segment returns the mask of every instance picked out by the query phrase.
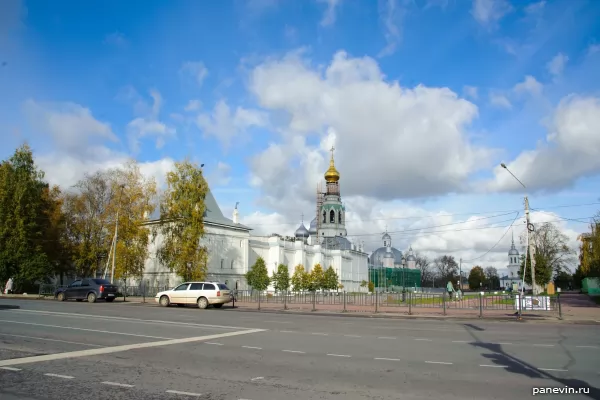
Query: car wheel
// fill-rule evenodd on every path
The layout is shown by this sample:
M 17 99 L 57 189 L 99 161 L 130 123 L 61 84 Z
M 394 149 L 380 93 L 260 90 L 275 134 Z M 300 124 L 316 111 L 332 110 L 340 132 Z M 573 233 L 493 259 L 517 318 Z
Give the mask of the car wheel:
M 220 308 L 224 305 L 222 304 L 214 304 L 213 307 L 216 308 Z
M 64 292 L 60 292 L 62 293 L 58 293 L 57 298 L 58 301 L 64 301 L 66 300 L 66 296 Z
M 168 296 L 164 295 L 160 297 L 159 304 L 164 307 L 165 307 L 169 306 L 170 302 Z
M 88 303 L 95 303 L 97 299 L 97 298 L 96 294 L 92 292 L 93 293 L 89 293 L 87 297 Z
M 112 298 L 106 298 L 106 302 L 112 302 L 114 299 L 114 297 L 110 297 Z
M 197 300 L 198 307 L 201 309 L 205 309 L 207 308 L 209 304 L 208 301 L 205 297 L 202 297 Z

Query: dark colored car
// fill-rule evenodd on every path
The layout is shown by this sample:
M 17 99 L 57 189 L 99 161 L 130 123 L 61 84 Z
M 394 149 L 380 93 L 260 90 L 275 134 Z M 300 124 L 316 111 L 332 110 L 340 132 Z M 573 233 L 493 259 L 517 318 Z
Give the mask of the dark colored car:
M 57 289 L 55 293 L 55 297 L 57 300 L 62 301 L 74 299 L 78 301 L 82 301 L 86 299 L 90 303 L 96 302 L 96 300 L 101 299 L 111 302 L 116 298 L 118 289 L 116 285 L 111 284 L 108 280 L 95 278 L 85 278 L 87 279 L 76 280 L 66 287 Z

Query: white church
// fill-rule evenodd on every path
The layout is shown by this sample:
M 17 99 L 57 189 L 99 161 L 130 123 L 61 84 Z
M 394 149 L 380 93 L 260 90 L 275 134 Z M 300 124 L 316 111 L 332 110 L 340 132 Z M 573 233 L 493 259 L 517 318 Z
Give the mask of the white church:
M 332 148 L 329 169 L 325 172 L 326 192 L 320 190 L 321 185 L 317 185 L 316 215 L 307 230 L 302 221 L 292 238 L 276 234 L 268 236 L 256 236 L 251 234 L 252 229 L 240 223 L 237 206 L 231 219 L 224 216 L 210 190 L 206 194 L 205 203 L 206 209 L 204 217 L 205 236 L 202 240 L 209 253 L 207 280 L 223 282 L 233 289 L 243 290 L 248 288 L 245 278 L 246 273 L 259 257 L 264 258 L 270 277 L 279 264 L 287 265 L 291 276 L 296 265 L 302 264 L 308 272 L 318 263 L 325 269 L 332 265 L 345 291 L 367 291 L 367 287 L 359 287 L 362 281 L 368 281 L 368 255 L 362 246 L 353 244 L 348 240 L 345 225 L 345 209 L 341 199 L 339 183 L 340 175 L 335 167 Z M 152 287 L 174 286 L 181 282 L 181 278 L 159 263 L 156 252 L 160 239 L 160 234 L 149 246 L 149 257 L 146 261 L 144 279 Z M 148 221 L 149 225 L 160 223 L 160 219 L 156 218 Z

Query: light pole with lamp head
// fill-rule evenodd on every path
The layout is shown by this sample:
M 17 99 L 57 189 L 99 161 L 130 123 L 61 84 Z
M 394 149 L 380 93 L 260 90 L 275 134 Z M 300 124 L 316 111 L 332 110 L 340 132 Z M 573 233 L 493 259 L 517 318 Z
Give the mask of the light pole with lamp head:
M 402 261 L 401 259 L 402 265 L 402 278 L 403 276 L 402 283 L 402 300 L 404 303 L 406 294 L 405 283 L 405 275 L 406 263 L 406 259 L 404 255 L 402 255 Z
M 532 292 L 533 296 L 537 294 L 537 286 L 535 282 L 535 256 L 534 258 L 535 247 L 533 243 L 530 239 L 530 233 L 534 230 L 534 226 L 530 222 L 530 215 L 528 197 L 525 193 L 524 199 L 525 215 L 526 219 L 527 237 L 527 246 L 531 267 Z M 527 190 L 526 186 L 507 168 L 506 164 L 500 163 L 501 167 L 507 170 L 521 185 L 525 190 Z M 522 293 L 523 293 L 525 282 L 525 270 L 526 266 L 527 256 L 526 256 L 524 268 L 523 273 Z

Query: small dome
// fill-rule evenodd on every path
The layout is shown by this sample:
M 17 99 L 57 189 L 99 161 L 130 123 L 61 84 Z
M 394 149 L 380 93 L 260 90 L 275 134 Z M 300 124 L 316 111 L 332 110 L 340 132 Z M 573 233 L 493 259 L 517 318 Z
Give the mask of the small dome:
M 410 254 L 406 259 L 407 263 L 409 261 L 416 261 L 416 257 L 414 255 Z
M 336 182 L 340 180 L 340 175 L 336 168 L 335 167 L 334 163 L 333 152 L 334 148 L 332 146 L 331 152 L 331 156 L 329 168 L 324 175 L 325 180 L 330 183 Z
M 382 237 L 382 240 L 391 240 L 391 236 L 386 232 Z
M 516 248 L 512 247 L 509 252 L 509 255 L 517 255 L 518 257 L 519 253 L 518 250 Z
M 317 235 L 317 221 L 316 217 L 311 221 L 309 230 L 308 231 L 310 235 Z
M 295 237 L 298 238 L 307 238 L 310 236 L 309 232 L 302 222 L 301 224 L 295 232 Z

